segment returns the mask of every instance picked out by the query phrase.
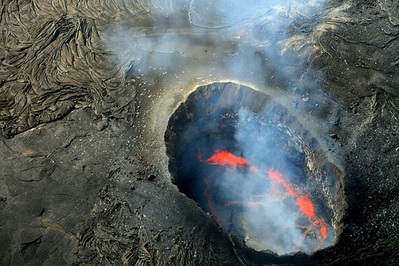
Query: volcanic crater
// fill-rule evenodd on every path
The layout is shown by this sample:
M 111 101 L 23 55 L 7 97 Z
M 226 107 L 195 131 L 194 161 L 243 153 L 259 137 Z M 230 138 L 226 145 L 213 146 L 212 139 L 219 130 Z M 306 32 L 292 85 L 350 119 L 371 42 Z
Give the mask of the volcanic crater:
M 221 82 L 200 86 L 178 107 L 170 118 L 165 136 L 169 167 L 173 183 L 177 185 L 180 191 L 198 203 L 200 207 L 214 217 L 219 226 L 244 239 L 248 246 L 259 251 L 266 250 L 274 252 L 280 255 L 300 251 L 309 253 L 334 244 L 342 229 L 342 219 L 344 211 L 343 172 L 339 167 L 329 160 L 318 142 L 294 116 L 290 114 L 289 110 L 264 93 L 236 83 Z

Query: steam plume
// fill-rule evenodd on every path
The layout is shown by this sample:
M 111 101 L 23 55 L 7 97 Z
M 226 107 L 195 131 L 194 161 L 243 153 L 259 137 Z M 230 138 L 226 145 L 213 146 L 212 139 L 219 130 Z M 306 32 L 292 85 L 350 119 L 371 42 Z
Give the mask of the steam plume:
M 301 38 L 290 39 L 290 32 L 295 29 L 295 23 L 315 18 L 325 3 L 321 0 L 307 1 L 270 1 L 240 0 L 236 1 L 220 0 L 213 1 L 185 0 L 168 1 L 147 1 L 133 11 L 133 16 L 125 18 L 123 22 L 109 29 L 103 36 L 107 46 L 128 75 L 139 78 L 143 81 L 142 85 L 153 85 L 155 80 L 161 79 L 169 74 L 179 79 L 190 73 L 192 77 L 226 77 L 260 84 L 264 83 L 275 75 L 290 81 L 289 89 L 299 90 L 303 87 L 300 70 L 308 58 L 299 56 L 292 50 L 293 46 L 306 47 L 307 40 L 305 36 Z
M 307 40 L 305 35 L 301 38 L 292 39 L 289 33 L 295 29 L 295 23 L 315 18 L 325 3 L 321 0 L 308 1 L 244 0 L 233 1 L 227 0 L 202 1 L 198 0 L 181 0 L 171 1 L 154 0 L 145 2 L 132 11 L 132 15 L 118 25 L 109 29 L 103 36 L 105 43 L 126 74 L 126 78 L 139 78 L 141 88 L 154 85 L 161 80 L 174 76 L 178 80 L 185 77 L 194 79 L 198 77 L 214 78 L 223 77 L 268 86 L 274 76 L 287 81 L 286 90 L 302 91 L 304 82 L 301 77 L 302 71 L 308 57 L 300 56 L 292 48 L 297 46 L 306 47 Z M 254 243 L 260 249 L 266 247 L 282 253 L 296 251 L 295 244 L 301 237 L 301 232 L 296 226 L 299 215 L 289 210 L 295 207 L 295 202 L 286 202 L 282 204 L 266 196 L 259 201 L 264 203 L 255 208 L 242 205 L 247 215 L 245 221 L 248 236 L 257 235 L 268 243 Z M 286 159 L 285 150 L 276 148 L 275 129 L 263 125 L 247 110 L 241 110 L 234 138 L 244 158 L 250 162 L 257 162 L 256 168 L 263 169 L 273 166 L 283 168 L 287 175 L 297 176 L 301 174 L 299 168 Z M 238 195 L 238 201 L 247 201 L 251 196 L 271 191 L 273 183 L 268 180 L 262 183 L 254 182 L 253 173 L 227 171 L 213 185 L 217 186 L 228 200 L 230 194 Z M 255 134 L 261 127 L 263 132 Z M 300 42 L 304 45 L 295 45 Z M 307 252 L 312 251 L 302 248 Z

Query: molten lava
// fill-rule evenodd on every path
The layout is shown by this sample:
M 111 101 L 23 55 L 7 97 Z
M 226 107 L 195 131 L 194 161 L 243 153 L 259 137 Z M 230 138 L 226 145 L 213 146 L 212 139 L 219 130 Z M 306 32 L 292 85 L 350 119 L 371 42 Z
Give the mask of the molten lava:
M 296 200 L 296 203 L 302 212 L 306 214 L 309 218 L 314 218 L 315 216 L 314 205 L 307 195 L 303 196 L 301 196 L 297 195 L 291 187 L 286 183 L 282 177 L 281 173 L 277 170 L 273 172 L 273 169 L 266 171 L 270 179 L 274 180 L 281 183 L 286 189 L 288 194 L 294 196 Z
M 303 215 L 304 218 L 308 220 L 309 224 L 308 228 L 303 232 L 301 237 L 296 245 L 301 245 L 307 234 L 311 234 L 311 231 L 317 229 L 319 233 L 317 250 L 322 244 L 327 235 L 327 226 L 325 220 L 316 216 L 314 204 L 307 193 L 303 191 L 299 191 L 296 189 L 285 180 L 280 172 L 272 167 L 271 169 L 266 169 L 265 172 L 268 178 L 272 181 L 273 185 L 272 190 L 276 185 L 280 185 L 286 190 L 285 194 L 294 197 L 296 204 Z M 248 166 L 251 172 L 262 178 L 267 178 L 258 172 L 258 168 L 253 165 L 250 165 L 245 158 L 235 156 L 230 152 L 226 150 L 215 150 L 213 155 L 209 159 L 205 160 L 202 159 L 202 155 L 198 149 L 197 157 L 199 162 L 203 162 L 209 165 L 217 165 L 224 167 L 222 170 L 234 171 L 238 167 Z M 213 205 L 213 201 L 211 196 L 208 192 L 211 186 L 209 179 L 222 169 L 218 169 L 211 175 L 203 179 L 203 180 L 207 187 L 204 191 L 204 195 L 207 199 L 208 205 L 211 212 L 216 218 L 217 222 L 220 224 L 226 223 L 218 215 Z M 226 204 L 222 205 L 222 207 L 228 207 L 235 204 L 245 204 L 250 207 L 253 207 L 259 205 L 266 205 L 265 201 L 257 201 L 256 198 L 264 198 L 269 196 L 265 195 L 251 195 L 248 201 L 232 201 Z
M 249 163 L 248 162 L 245 158 L 238 157 L 227 151 L 219 150 L 217 150 L 219 149 L 215 150 L 213 156 L 205 161 L 207 164 L 224 166 L 228 165 L 230 166 L 229 170 L 233 170 L 238 166 L 240 167 Z M 202 161 L 202 156 L 199 152 L 198 157 L 201 163 Z

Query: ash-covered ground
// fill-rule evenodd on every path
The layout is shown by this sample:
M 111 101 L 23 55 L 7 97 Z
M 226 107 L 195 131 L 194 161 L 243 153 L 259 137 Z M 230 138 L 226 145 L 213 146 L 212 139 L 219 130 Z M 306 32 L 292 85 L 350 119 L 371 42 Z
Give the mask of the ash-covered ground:
M 243 1 L 128 1 L 38 0 L 10 1 L 0 0 L 0 221 L 0 265 L 81 265 L 90 264 L 231 265 L 311 264 L 318 265 L 395 265 L 399 263 L 399 203 L 398 78 L 399 1 L 393 1 Z M 203 212 L 195 202 L 179 192 L 171 180 L 164 138 L 169 118 L 182 102 L 200 85 L 227 81 L 242 84 L 264 93 L 286 108 L 320 145 L 330 160 L 342 170 L 345 202 L 342 231 L 334 245 L 310 254 L 298 253 L 279 256 L 270 251 L 258 252 L 246 247 L 241 239 L 220 228 L 210 214 Z

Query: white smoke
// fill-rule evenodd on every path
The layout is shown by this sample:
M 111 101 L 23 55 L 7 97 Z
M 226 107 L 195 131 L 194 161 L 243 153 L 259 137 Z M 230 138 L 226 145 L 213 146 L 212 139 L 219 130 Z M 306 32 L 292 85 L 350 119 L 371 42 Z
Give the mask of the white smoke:
M 133 76 L 149 81 L 164 77 L 168 73 L 183 75 L 189 71 L 193 76 L 206 74 L 230 77 L 243 80 L 263 82 L 276 74 L 291 81 L 291 87 L 301 88 L 299 70 L 307 58 L 299 58 L 291 48 L 292 44 L 300 40 L 289 40 L 291 32 L 295 27 L 297 21 L 304 21 L 314 18 L 324 5 L 324 1 L 318 0 L 311 1 L 243 0 L 234 1 L 222 0 L 198 0 L 158 1 L 142 1 L 143 9 L 138 8 L 132 16 L 124 18 L 124 22 L 114 26 L 104 33 L 103 38 L 108 48 L 123 68 Z
M 296 24 L 306 20 L 315 19 L 324 6 L 325 1 L 320 0 L 308 1 L 297 0 L 289 1 L 265 0 L 186 0 L 174 1 L 155 0 L 143 2 L 142 9 L 138 8 L 122 23 L 111 28 L 102 35 L 108 49 L 115 57 L 116 62 L 132 77 L 142 80 L 144 85 L 150 86 L 167 75 L 174 75 L 178 78 L 189 74 L 193 77 L 206 75 L 232 78 L 247 81 L 267 86 L 276 74 L 281 80 L 288 80 L 286 90 L 301 91 L 304 81 L 301 80 L 302 69 L 309 58 L 300 56 L 292 47 L 296 40 L 289 39 Z M 253 208 L 242 205 L 246 213 L 245 225 L 247 229 L 247 236 L 256 235 L 256 239 L 264 239 L 264 242 L 252 243 L 259 249 L 268 248 L 281 254 L 299 250 L 295 245 L 301 235 L 301 230 L 296 227 L 296 222 L 300 217 L 290 210 L 292 204 L 285 205 L 268 197 L 263 197 L 263 204 Z M 273 142 L 274 131 L 260 124 L 250 111 L 242 110 L 239 115 L 239 120 L 235 137 L 244 157 L 250 162 L 256 161 L 259 172 L 270 166 L 279 166 L 289 171 L 295 171 L 294 167 L 287 162 L 284 151 L 277 151 Z M 257 193 L 266 194 L 271 191 L 271 182 L 266 180 L 262 183 L 252 182 L 254 178 L 252 173 L 235 173 L 227 171 L 215 184 L 226 195 L 234 194 L 241 201 L 247 201 L 250 196 Z M 263 136 L 260 140 L 254 140 L 255 136 Z M 263 127 L 261 134 L 254 134 Z M 302 251 L 311 252 L 303 246 Z
M 294 171 L 294 167 L 287 164 L 287 159 L 282 148 L 278 153 L 274 136 L 279 135 L 276 131 L 266 125 L 261 125 L 252 112 L 243 108 L 239 112 L 239 120 L 235 127 L 236 153 L 240 153 L 249 163 L 257 168 L 257 173 L 248 170 L 223 171 L 217 176 L 208 181 L 212 183 L 212 194 L 216 188 L 221 200 L 213 205 L 233 204 L 219 208 L 215 207 L 223 222 L 227 222 L 226 227 L 236 233 L 243 229 L 242 237 L 246 238 L 248 245 L 259 250 L 269 249 L 280 254 L 298 251 L 311 252 L 311 248 L 306 246 L 296 246 L 302 234 L 301 229 L 297 227 L 297 222 L 300 217 L 299 211 L 295 205 L 293 198 L 286 197 L 286 191 L 281 187 L 275 187 L 264 170 L 282 166 L 286 172 Z M 232 220 L 226 220 L 230 215 Z

